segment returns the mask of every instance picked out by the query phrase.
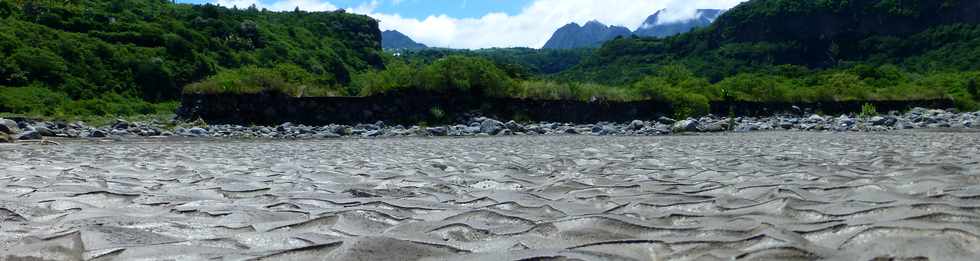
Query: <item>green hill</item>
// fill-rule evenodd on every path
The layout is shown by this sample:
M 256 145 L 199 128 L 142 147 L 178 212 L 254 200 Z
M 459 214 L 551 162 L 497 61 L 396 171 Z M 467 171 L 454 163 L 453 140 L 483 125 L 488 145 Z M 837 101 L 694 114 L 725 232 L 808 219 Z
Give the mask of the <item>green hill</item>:
M 0 104 L 0 111 L 17 112 L 16 98 L 43 95 L 53 95 L 51 106 L 82 100 L 121 98 L 125 100 L 170 101 L 178 98 L 183 86 L 206 79 L 222 71 L 243 68 L 290 67 L 294 74 L 307 76 L 309 83 L 320 89 L 348 84 L 353 75 L 364 70 L 382 68 L 380 33 L 376 20 L 366 16 L 349 14 L 342 11 L 328 12 L 274 12 L 253 8 L 233 9 L 210 5 L 175 4 L 168 0 L 2 0 L 0 4 L 0 87 L 5 104 Z M 54 113 L 50 107 L 44 114 Z
M 952 0 L 752 0 L 735 7 L 720 17 L 712 26 L 693 32 L 664 39 L 642 38 L 626 38 L 609 42 L 577 68 L 566 73 L 568 79 L 616 83 L 629 83 L 656 72 L 658 68 L 668 64 L 680 64 L 714 81 L 743 72 L 762 72 L 774 65 L 797 65 L 812 69 L 828 69 L 860 63 L 874 65 L 892 64 L 914 72 L 941 70 L 975 70 L 980 68 L 980 1 Z

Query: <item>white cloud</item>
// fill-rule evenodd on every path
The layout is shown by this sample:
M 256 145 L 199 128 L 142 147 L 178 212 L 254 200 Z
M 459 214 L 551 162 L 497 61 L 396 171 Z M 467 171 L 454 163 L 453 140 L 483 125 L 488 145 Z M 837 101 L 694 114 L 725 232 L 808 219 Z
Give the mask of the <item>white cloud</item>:
M 638 28 L 648 16 L 662 9 L 670 10 L 667 19 L 681 19 L 694 16 L 698 8 L 730 8 L 746 0 L 536 0 L 516 14 L 490 13 L 478 18 L 457 18 L 446 15 L 433 15 L 423 19 L 407 18 L 396 14 L 376 13 L 379 0 L 373 0 L 354 7 L 349 8 L 351 12 L 369 15 L 381 21 L 380 25 L 382 30 L 397 30 L 426 45 L 438 47 L 463 48 L 512 47 L 542 47 L 556 29 L 571 22 L 582 24 L 591 20 L 597 20 L 606 24 L 623 26 L 633 29 Z M 289 11 L 297 7 L 309 11 L 329 11 L 338 7 L 325 0 L 277 0 L 267 5 L 258 0 L 215 0 L 219 5 L 245 7 L 255 3 L 260 8 Z M 403 0 L 391 0 L 396 4 Z
M 445 15 L 434 15 L 421 19 L 407 18 L 394 14 L 388 14 L 360 11 L 381 21 L 382 30 L 397 30 L 411 37 L 417 41 L 431 46 L 457 48 L 518 47 L 542 47 L 556 29 L 571 22 L 582 24 L 591 20 L 597 20 L 606 24 L 623 26 L 633 29 L 638 28 L 648 16 L 663 8 L 670 10 L 668 19 L 681 19 L 694 16 L 698 8 L 730 8 L 746 0 L 536 0 L 517 14 L 490 13 L 478 18 L 456 18 Z

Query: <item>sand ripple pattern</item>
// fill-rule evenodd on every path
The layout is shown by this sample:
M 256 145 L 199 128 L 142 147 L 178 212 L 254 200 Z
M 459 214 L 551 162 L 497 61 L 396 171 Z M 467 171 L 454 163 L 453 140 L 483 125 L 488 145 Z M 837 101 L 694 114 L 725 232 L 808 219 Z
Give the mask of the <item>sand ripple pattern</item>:
M 980 134 L 908 132 L 878 134 L 778 133 L 661 137 L 524 137 L 445 139 L 395 139 L 287 142 L 249 141 L 191 141 L 96 143 L 74 143 L 61 146 L 0 145 L 0 260 L 28 257 L 56 260 L 214 260 L 506 260 L 531 259 L 638 260 L 871 260 L 877 258 L 951 260 L 980 260 Z

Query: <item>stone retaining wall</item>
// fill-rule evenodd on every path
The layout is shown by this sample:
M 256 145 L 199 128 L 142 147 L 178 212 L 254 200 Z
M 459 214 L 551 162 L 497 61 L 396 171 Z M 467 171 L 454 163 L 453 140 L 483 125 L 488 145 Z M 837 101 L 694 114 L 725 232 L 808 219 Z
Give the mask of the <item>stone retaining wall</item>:
M 657 101 L 621 102 L 598 102 L 533 100 L 505 98 L 487 98 L 461 93 L 436 94 L 428 93 L 403 93 L 366 97 L 323 97 L 295 98 L 274 94 L 264 93 L 245 95 L 184 95 L 178 117 L 191 120 L 200 118 L 211 124 L 275 125 L 287 122 L 310 125 L 369 123 L 379 121 L 398 124 L 439 123 L 464 122 L 467 117 L 478 115 L 501 119 L 578 123 L 615 122 L 628 122 L 632 120 L 650 120 L 673 115 L 673 107 L 670 103 Z M 868 102 L 830 102 L 805 104 L 737 102 L 733 104 L 737 115 L 761 116 L 782 113 L 798 113 L 795 108 L 834 115 L 861 111 L 861 105 Z M 928 101 L 883 101 L 873 102 L 881 112 L 910 109 L 914 107 L 943 108 L 953 107 L 952 101 L 944 100 Z M 718 115 L 728 115 L 729 104 L 720 102 L 711 104 L 711 113 Z

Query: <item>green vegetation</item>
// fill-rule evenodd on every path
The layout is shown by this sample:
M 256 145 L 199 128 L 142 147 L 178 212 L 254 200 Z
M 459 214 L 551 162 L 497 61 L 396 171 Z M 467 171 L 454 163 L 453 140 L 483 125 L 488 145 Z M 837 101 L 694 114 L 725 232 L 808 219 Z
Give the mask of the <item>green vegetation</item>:
M 862 110 L 860 114 L 858 114 L 862 117 L 870 117 L 877 116 L 878 114 L 877 108 L 872 104 L 868 103 L 862 105 Z
M 299 75 L 313 75 L 301 80 L 308 81 L 312 92 L 331 95 L 330 87 L 348 84 L 353 74 L 370 69 L 382 68 L 381 55 L 377 22 L 369 17 L 341 12 L 273 12 L 255 8 L 233 9 L 209 5 L 175 4 L 168 0 L 78 0 L 66 1 L 44 0 L 2 0 L 0 4 L 0 90 L 7 98 L 30 93 L 47 97 L 45 107 L 26 110 L 40 115 L 104 113 L 141 114 L 156 106 L 147 103 L 159 103 L 161 107 L 169 107 L 182 94 L 182 87 L 214 76 L 226 82 L 230 76 L 252 76 L 242 72 L 262 68 L 277 70 L 285 67 Z M 23 104 L 6 105 L 0 112 L 15 113 L 24 112 Z M 79 104 L 56 109 L 46 105 L 66 103 L 52 101 L 66 99 Z M 84 103 L 105 103 L 104 109 Z M 40 102 L 31 102 L 26 106 L 40 106 Z M 250 90 L 253 86 L 229 89 Z
M 598 49 L 542 50 L 523 48 L 499 48 L 479 50 L 428 49 L 388 54 L 381 52 L 377 20 L 343 12 L 271 12 L 250 7 L 242 9 L 202 5 L 175 4 L 165 0 L 1 0 L 0 9 L 0 113 L 60 116 L 85 115 L 136 115 L 172 110 L 180 93 L 244 93 L 277 92 L 295 96 L 367 96 L 412 91 L 536 99 L 610 101 L 660 100 L 672 103 L 679 118 L 707 113 L 710 101 L 790 101 L 894 100 L 952 98 L 960 109 L 980 110 L 980 26 L 978 1 L 884 0 L 750 0 L 727 12 L 709 27 L 662 39 L 628 37 L 611 40 Z

